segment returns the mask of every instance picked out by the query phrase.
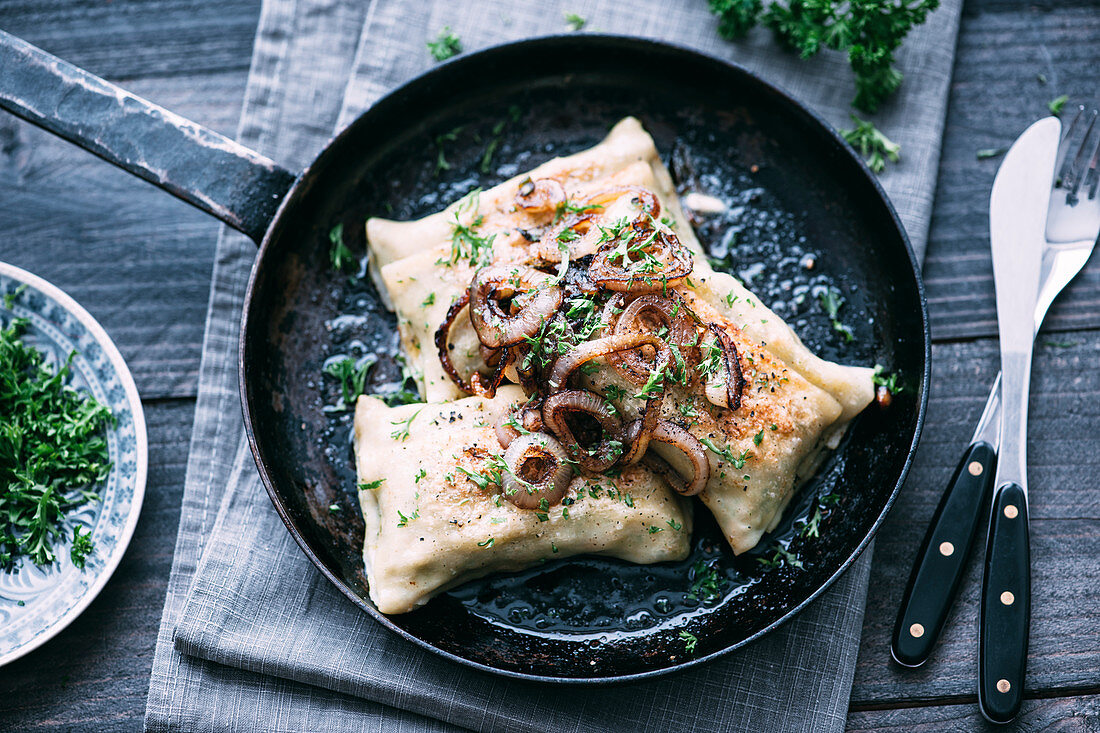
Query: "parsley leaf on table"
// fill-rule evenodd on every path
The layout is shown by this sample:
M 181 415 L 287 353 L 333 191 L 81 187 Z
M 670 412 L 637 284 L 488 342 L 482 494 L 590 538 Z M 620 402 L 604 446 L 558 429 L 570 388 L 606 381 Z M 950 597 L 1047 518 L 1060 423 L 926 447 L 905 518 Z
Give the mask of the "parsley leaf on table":
M 429 40 L 426 44 L 433 59 L 437 61 L 444 61 L 462 52 L 463 49 L 460 38 L 453 32 L 449 26 L 445 26 L 439 33 L 437 37 L 434 41 Z
M 839 131 L 843 138 L 864 157 L 870 169 L 878 174 L 886 168 L 886 161 L 895 162 L 899 161 L 900 145 L 892 141 L 871 122 L 862 120 L 854 115 L 850 115 L 856 127 L 852 129 L 843 129 Z
M 1065 106 L 1069 99 L 1068 95 L 1064 94 L 1048 102 L 1047 106 L 1052 116 L 1060 117 Z
M 938 7 L 940 0 L 788 0 L 781 2 L 770 0 L 765 9 L 762 0 L 709 0 L 709 7 L 719 18 L 719 34 L 728 39 L 741 38 L 759 22 L 772 29 L 781 44 L 808 60 L 823 48 L 846 52 L 855 76 L 856 94 L 852 105 L 871 114 L 901 85 L 902 75 L 894 66 L 894 53 L 912 28 L 923 23 L 930 12 Z

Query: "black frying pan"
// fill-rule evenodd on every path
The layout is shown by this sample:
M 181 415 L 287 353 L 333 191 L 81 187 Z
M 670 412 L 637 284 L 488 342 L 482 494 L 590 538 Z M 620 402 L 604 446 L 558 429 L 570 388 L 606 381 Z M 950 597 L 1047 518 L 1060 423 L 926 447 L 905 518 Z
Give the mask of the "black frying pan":
M 209 212 L 261 244 L 248 289 L 240 339 L 240 383 L 247 434 L 262 478 L 275 508 L 306 555 L 345 595 L 385 627 L 449 659 L 485 670 L 533 680 L 595 683 L 644 677 L 682 669 L 745 645 L 793 617 L 849 567 L 879 527 L 907 472 L 923 421 L 929 375 L 929 334 L 922 285 L 905 233 L 877 181 L 826 123 L 782 92 L 737 66 L 679 47 L 647 40 L 586 34 L 543 38 L 499 46 L 445 63 L 387 95 L 342 133 L 297 177 L 268 160 L 0 32 L 0 106 L 65 137 Z M 324 413 L 333 386 L 320 377 L 324 359 L 352 346 L 385 352 L 393 341 L 393 321 L 370 284 L 333 271 L 329 261 L 328 232 L 340 221 L 352 250 L 364 252 L 362 221 L 369 215 L 412 218 L 436 210 L 477 183 L 487 186 L 557 155 L 589 147 L 625 114 L 638 115 L 684 182 L 743 203 L 732 241 L 729 221 L 700 226 L 701 239 L 722 264 L 741 274 L 822 356 L 898 370 L 906 387 L 887 411 L 871 407 L 853 426 L 846 441 L 789 508 L 782 525 L 753 552 L 734 559 L 705 510 L 698 511 L 691 559 L 646 567 L 600 558 L 578 558 L 468 584 L 407 615 L 385 617 L 370 603 L 361 564 L 362 522 L 356 507 L 347 440 L 348 417 Z M 794 295 L 814 285 L 837 287 L 848 300 L 843 315 L 856 339 L 845 344 L 811 295 L 800 302 Z M 801 526 L 819 496 L 832 492 L 841 499 L 823 516 L 818 537 L 808 536 Z M 777 541 L 788 543 L 802 567 L 786 562 L 766 571 Z M 443 151 L 451 168 L 439 171 L 437 137 L 462 127 Z M 701 598 L 699 582 L 707 575 L 717 583 L 715 598 Z M 487 143 L 496 136 L 499 143 L 481 175 Z M 694 653 L 686 651 L 682 630 L 699 638 Z M 394 365 L 385 359 L 375 370 L 381 380 Z M 330 330 L 337 315 L 356 315 Z

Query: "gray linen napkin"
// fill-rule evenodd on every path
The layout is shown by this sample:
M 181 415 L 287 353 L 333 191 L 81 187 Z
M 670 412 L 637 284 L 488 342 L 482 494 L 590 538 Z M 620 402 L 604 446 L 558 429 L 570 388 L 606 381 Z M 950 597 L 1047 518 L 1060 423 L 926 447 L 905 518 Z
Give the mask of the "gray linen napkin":
M 238 315 L 254 247 L 241 237 L 224 230 L 219 239 L 179 536 L 154 663 L 146 719 L 147 729 L 384 730 L 765 730 L 842 730 L 860 635 L 870 558 L 869 551 L 830 591 L 787 626 L 741 652 L 700 669 L 641 684 L 594 690 L 562 690 L 500 679 L 453 665 L 396 638 L 348 602 L 311 566 L 283 528 L 260 485 L 243 438 L 233 369 Z M 238 138 L 288 166 L 304 165 L 328 137 L 385 92 L 431 65 L 423 42 L 449 24 L 470 50 L 506 40 L 565 30 L 564 11 L 588 18 L 588 28 L 669 39 L 738 61 L 792 92 L 835 124 L 846 126 L 852 81 L 844 59 L 834 55 L 803 63 L 778 50 L 765 31 L 736 46 L 719 40 L 704 0 L 668 0 L 456 3 L 408 0 L 265 0 Z M 904 162 L 882 177 L 921 257 L 926 239 L 961 0 L 949 0 L 909 40 L 899 57 L 907 78 L 899 97 L 875 119 L 903 146 Z

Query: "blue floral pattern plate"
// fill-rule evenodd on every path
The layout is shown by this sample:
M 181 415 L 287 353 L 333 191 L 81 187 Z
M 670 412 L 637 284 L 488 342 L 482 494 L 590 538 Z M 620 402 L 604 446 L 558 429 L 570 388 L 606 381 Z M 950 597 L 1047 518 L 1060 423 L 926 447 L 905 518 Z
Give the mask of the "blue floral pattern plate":
M 89 392 L 101 403 L 109 407 L 117 422 L 107 435 L 109 453 L 113 466 L 107 479 L 97 490 L 103 501 L 82 507 L 71 519 L 91 532 L 94 548 L 82 570 L 72 565 L 67 545 L 56 547 L 57 564 L 43 570 L 27 560 L 13 572 L 0 571 L 0 667 L 47 642 L 76 618 L 100 592 L 120 562 L 130 540 L 140 514 L 147 476 L 147 435 L 142 406 L 134 381 L 120 354 L 101 326 L 75 301 L 53 285 L 19 268 L 0 263 L 0 297 L 10 299 L 10 309 L 0 300 L 0 325 L 6 326 L 14 316 L 28 320 L 23 340 L 39 349 L 53 367 L 63 362 L 71 351 L 77 352 L 71 366 L 71 386 Z

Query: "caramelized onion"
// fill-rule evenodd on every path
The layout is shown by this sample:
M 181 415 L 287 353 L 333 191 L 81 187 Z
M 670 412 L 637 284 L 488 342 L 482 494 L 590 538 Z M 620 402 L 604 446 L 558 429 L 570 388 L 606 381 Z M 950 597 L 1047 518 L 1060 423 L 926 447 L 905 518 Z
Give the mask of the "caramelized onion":
M 663 292 L 667 291 L 668 286 L 676 284 L 688 276 L 693 269 L 693 259 L 689 250 L 681 244 L 676 235 L 654 227 L 646 221 L 637 220 L 629 225 L 632 236 L 624 248 L 632 251 L 625 253 L 621 237 L 605 243 L 595 255 L 589 267 L 589 275 L 594 282 L 608 290 L 638 294 Z M 659 269 L 645 270 L 644 265 L 654 261 L 660 265 Z M 630 254 L 643 254 L 643 260 L 631 259 Z
M 609 354 L 637 348 L 646 345 L 667 353 L 667 348 L 661 340 L 652 334 L 634 332 L 622 334 L 614 334 L 582 343 L 557 358 L 552 365 L 548 377 L 550 390 L 557 390 L 562 388 L 575 370 L 592 359 Z
M 686 456 L 693 472 L 690 480 L 684 479 L 667 461 L 651 452 L 645 456 L 644 462 L 656 472 L 664 476 L 674 490 L 685 496 L 697 495 L 705 489 L 709 481 L 711 468 L 704 445 L 687 430 L 669 421 L 658 420 L 650 439 L 670 445 L 679 450 Z
M 543 422 L 540 407 L 533 400 L 516 412 L 504 416 L 495 427 L 495 434 L 503 448 L 507 448 L 513 440 L 523 434 L 543 432 Z M 516 429 L 515 422 L 519 425 L 524 432 Z
M 584 202 L 584 208 L 597 207 L 601 210 L 606 210 L 612 203 L 628 194 L 633 194 L 632 203 L 636 204 L 644 213 L 655 219 L 660 216 L 661 206 L 659 200 L 655 194 L 646 188 L 631 186 L 620 186 L 601 190 L 589 195 Z
M 559 439 L 570 456 L 587 471 L 597 473 L 607 470 L 615 464 L 622 453 L 621 420 L 604 400 L 591 392 L 580 390 L 566 390 L 548 397 L 542 407 L 543 421 Z M 602 437 L 592 450 L 582 447 L 566 419 L 569 413 L 581 413 L 591 416 L 602 428 Z
M 488 378 L 476 372 L 467 380 L 459 374 L 450 358 L 449 339 L 450 331 L 459 313 L 468 305 L 469 297 L 467 293 L 463 293 L 450 306 L 443 322 L 435 333 L 435 340 L 441 364 L 446 374 L 466 393 L 492 398 L 503 378 L 504 372 L 510 361 L 509 348 L 501 349 L 492 373 Z
M 644 330 L 640 322 L 641 316 L 653 315 L 668 331 L 665 337 L 669 343 L 677 345 L 678 350 L 689 342 L 695 327 L 686 314 L 686 305 L 678 301 L 678 296 L 667 297 L 655 295 L 643 295 L 630 302 L 621 313 L 613 329 L 614 333 L 640 332 Z M 634 384 L 644 384 L 652 370 L 637 350 L 619 353 L 612 357 L 611 362 L 618 372 Z
M 556 213 L 566 200 L 567 196 L 564 188 L 560 182 L 554 179 L 547 178 L 535 180 L 528 179 L 521 184 L 514 199 L 516 206 L 530 214 L 549 214 Z
M 543 322 L 557 310 L 562 300 L 561 288 L 552 285 L 543 286 L 549 279 L 547 275 L 527 266 L 498 266 L 486 266 L 476 273 L 469 287 L 467 294 L 470 305 L 470 318 L 480 341 L 491 349 L 514 345 L 537 334 Z M 515 314 L 504 313 L 498 299 L 514 297 L 518 292 L 527 294 Z
M 625 465 L 632 465 L 638 462 L 647 451 L 650 438 L 656 426 L 665 395 L 665 384 L 663 382 L 649 391 L 639 419 L 632 422 L 626 434 L 628 446 L 622 460 Z M 652 375 L 664 372 L 666 382 L 669 377 L 668 372 L 671 354 L 667 346 L 658 352 Z
M 511 442 L 504 454 L 507 470 L 502 471 L 502 488 L 505 499 L 521 509 L 548 508 L 560 502 L 571 480 L 572 472 L 565 451 L 556 439 L 542 432 L 518 437 Z
M 708 328 L 722 352 L 721 357 L 724 373 L 722 382 L 708 381 L 705 386 L 705 390 L 708 401 L 717 406 L 731 409 L 735 411 L 740 408 L 745 382 L 740 363 L 740 358 L 736 346 L 725 330 L 717 324 L 710 324 Z

